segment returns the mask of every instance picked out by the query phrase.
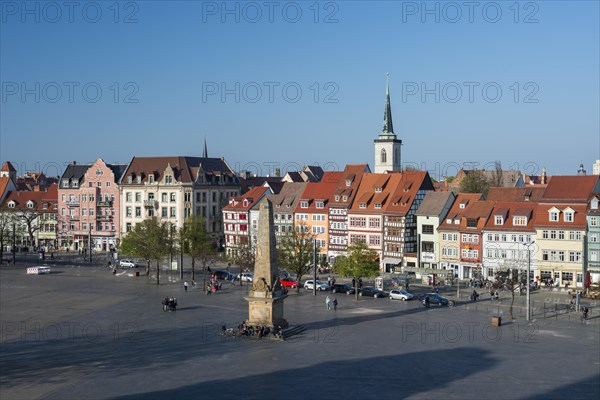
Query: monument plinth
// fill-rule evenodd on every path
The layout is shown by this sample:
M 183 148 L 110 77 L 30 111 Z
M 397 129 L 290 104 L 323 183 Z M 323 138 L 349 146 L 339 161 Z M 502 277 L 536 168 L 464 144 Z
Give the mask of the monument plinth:
M 287 322 L 283 316 L 283 301 L 287 296 L 283 291 L 279 281 L 279 272 L 277 258 L 272 205 L 271 201 L 265 198 L 259 203 L 259 215 L 254 274 L 252 287 L 245 299 L 249 305 L 249 316 L 247 324 L 252 326 L 261 325 L 287 327 Z

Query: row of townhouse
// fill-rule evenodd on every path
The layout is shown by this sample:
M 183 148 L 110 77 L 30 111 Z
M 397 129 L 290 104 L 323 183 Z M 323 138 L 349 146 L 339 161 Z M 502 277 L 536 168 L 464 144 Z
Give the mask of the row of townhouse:
M 217 242 L 223 239 L 221 210 L 229 197 L 238 195 L 240 190 L 239 181 L 224 159 L 218 158 L 177 156 L 173 157 L 133 157 L 129 164 L 109 164 L 98 158 L 93 164 L 82 165 L 73 163 L 66 168 L 59 181 L 58 196 L 58 240 L 61 247 L 77 250 L 91 248 L 98 251 L 107 251 L 118 247 L 121 238 L 138 223 L 149 217 L 156 217 L 171 224 L 175 228 L 181 229 L 190 215 L 200 215 L 205 218 L 207 230 Z
M 366 164 L 347 165 L 344 171 L 324 172 L 320 182 L 293 183 L 287 182 L 276 191 L 266 183 L 263 187 L 257 187 L 240 196 L 230 199 L 229 204 L 223 208 L 227 254 L 234 254 L 243 243 L 255 243 L 258 220 L 258 204 L 265 196 L 273 203 L 275 236 L 278 238 L 302 226 L 314 236 L 319 250 L 320 262 L 335 263 L 335 258 L 346 253 L 348 244 L 362 240 L 377 253 L 382 271 L 391 271 L 406 262 L 406 255 L 415 253 L 417 247 L 416 218 L 415 214 L 427 192 L 434 190 L 428 172 L 405 172 L 371 173 Z
M 455 276 L 462 278 L 493 278 L 497 271 L 512 268 L 524 270 L 530 267 L 531 279 L 552 280 L 560 285 L 568 283 L 578 287 L 584 287 L 586 278 L 594 282 L 600 281 L 600 213 L 598 209 L 600 185 L 599 176 L 554 176 L 545 187 L 492 188 L 484 201 L 479 194 L 428 193 L 417 213 L 419 241 L 418 258 L 420 267 L 427 269 L 452 270 Z

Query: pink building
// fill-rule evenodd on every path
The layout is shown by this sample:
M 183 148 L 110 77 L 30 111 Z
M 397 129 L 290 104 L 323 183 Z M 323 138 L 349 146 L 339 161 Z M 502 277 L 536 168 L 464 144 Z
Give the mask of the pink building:
M 120 203 L 119 190 L 117 184 L 127 165 L 115 165 L 107 164 L 101 159 L 97 159 L 95 163 L 88 165 L 78 165 L 74 163 L 68 166 L 60 179 L 58 200 L 59 208 L 59 237 L 61 247 L 84 251 L 88 249 L 91 241 L 91 247 L 93 251 L 107 251 L 117 247 L 119 243 L 119 211 Z

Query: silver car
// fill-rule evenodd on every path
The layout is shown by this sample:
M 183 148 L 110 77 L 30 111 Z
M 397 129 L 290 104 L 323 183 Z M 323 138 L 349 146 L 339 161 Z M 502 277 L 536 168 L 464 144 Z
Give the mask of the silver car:
M 405 301 L 408 300 L 412 300 L 414 296 L 411 294 L 402 289 L 393 289 L 390 291 L 389 298 L 392 300 L 401 300 Z

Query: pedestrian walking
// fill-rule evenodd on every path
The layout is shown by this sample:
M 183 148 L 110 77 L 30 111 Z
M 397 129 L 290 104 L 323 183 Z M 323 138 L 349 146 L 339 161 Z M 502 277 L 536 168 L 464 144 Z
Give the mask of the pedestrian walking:
M 328 287 L 331 288 L 332 284 L 331 280 L 331 276 L 329 274 L 327 281 Z
M 184 287 L 185 292 L 187 292 L 188 288 L 188 283 L 186 280 L 183 285 Z
M 332 301 L 333 307 L 335 312 L 337 309 L 337 307 L 338 303 L 337 298 L 334 297 L 334 299 Z
M 331 300 L 329 296 L 327 296 L 325 301 L 327 310 L 329 311 L 331 308 Z
M 430 301 L 429 296 L 426 296 L 424 302 L 425 300 L 425 306 L 426 308 L 430 308 Z

